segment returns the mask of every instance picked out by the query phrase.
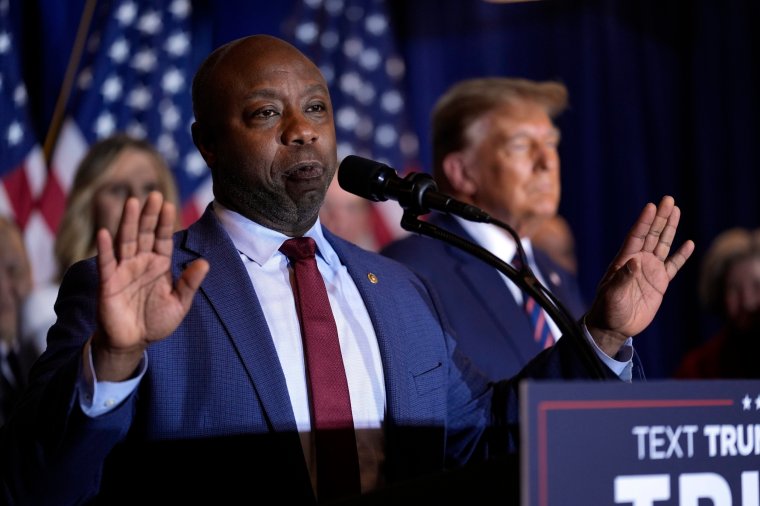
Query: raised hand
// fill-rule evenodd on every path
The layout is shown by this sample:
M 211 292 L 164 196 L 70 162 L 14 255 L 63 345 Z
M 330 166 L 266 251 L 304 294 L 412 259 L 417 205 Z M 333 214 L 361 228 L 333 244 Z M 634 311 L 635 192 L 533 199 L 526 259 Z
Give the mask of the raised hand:
M 99 327 L 92 339 L 92 349 L 96 375 L 99 380 L 120 381 L 127 379 L 133 374 L 142 357 L 144 351 L 150 343 L 163 339 L 176 329 L 189 310 L 193 297 L 209 269 L 208 262 L 200 258 L 188 266 L 174 284 L 171 274 L 172 236 L 176 210 L 172 204 L 164 201 L 160 193 L 152 191 L 140 212 L 138 199 L 131 198 L 126 201 L 115 242 L 105 228 L 98 231 L 97 241 L 100 288 L 98 302 Z
M 586 318 L 586 325 L 600 348 L 612 357 L 616 354 L 627 337 L 637 335 L 650 324 L 659 308 L 669 283 L 694 251 L 694 243 L 688 239 L 673 255 L 669 255 L 680 218 L 680 209 L 676 206 L 672 197 L 664 196 L 657 207 L 652 203 L 647 204 L 626 237 L 623 245 L 602 279 L 592 306 Z

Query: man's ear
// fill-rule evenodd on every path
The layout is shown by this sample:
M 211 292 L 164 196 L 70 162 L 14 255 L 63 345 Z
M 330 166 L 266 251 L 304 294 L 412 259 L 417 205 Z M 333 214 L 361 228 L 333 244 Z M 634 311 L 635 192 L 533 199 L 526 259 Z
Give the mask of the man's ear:
M 214 146 L 207 128 L 202 124 L 196 121 L 192 124 L 191 129 L 193 141 L 206 163 L 210 168 L 214 166 L 215 160 Z
M 453 152 L 446 155 L 442 162 L 443 171 L 452 189 L 456 194 L 470 197 L 476 193 L 477 189 L 477 183 L 472 176 L 462 153 L 460 152 Z

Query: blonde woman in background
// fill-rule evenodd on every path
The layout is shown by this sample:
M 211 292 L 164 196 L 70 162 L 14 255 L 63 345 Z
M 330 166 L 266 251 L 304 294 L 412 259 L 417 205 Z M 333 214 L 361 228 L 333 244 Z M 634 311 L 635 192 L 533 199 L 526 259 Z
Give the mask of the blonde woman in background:
M 23 319 L 23 331 L 25 335 L 33 337 L 44 350 L 47 331 L 57 318 L 52 308 L 58 293 L 58 283 L 69 266 L 78 261 L 96 255 L 95 239 L 98 229 L 105 228 L 115 235 L 126 199 L 131 196 L 138 197 L 142 206 L 149 192 L 159 190 L 166 199 L 178 206 L 178 194 L 174 177 L 163 158 L 150 142 L 122 134 L 118 134 L 93 144 L 79 165 L 68 197 L 65 211 L 56 237 L 55 256 L 57 263 L 56 283 L 35 289 L 25 305 Z

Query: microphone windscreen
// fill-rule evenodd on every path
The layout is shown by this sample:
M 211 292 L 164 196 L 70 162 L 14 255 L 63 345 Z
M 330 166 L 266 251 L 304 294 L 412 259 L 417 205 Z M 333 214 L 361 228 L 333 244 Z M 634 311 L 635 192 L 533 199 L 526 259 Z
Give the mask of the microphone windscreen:
M 390 167 L 377 161 L 353 155 L 349 155 L 344 158 L 339 167 L 338 172 L 338 182 L 341 188 L 348 192 L 373 201 L 383 201 L 388 199 L 382 195 L 382 182 L 390 175 L 395 175 L 395 171 Z

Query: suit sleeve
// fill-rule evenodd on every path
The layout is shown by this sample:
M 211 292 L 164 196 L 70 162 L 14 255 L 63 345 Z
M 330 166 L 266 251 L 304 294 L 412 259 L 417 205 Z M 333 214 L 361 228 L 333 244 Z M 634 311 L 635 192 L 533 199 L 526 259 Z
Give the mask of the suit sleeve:
M 0 432 L 2 487 L 0 494 L 5 504 L 75 504 L 85 502 L 97 492 L 104 462 L 113 447 L 126 436 L 134 411 L 135 395 L 130 396 L 119 407 L 108 414 L 95 418 L 89 418 L 80 411 L 76 388 L 81 372 L 81 360 L 83 346 L 95 329 L 96 313 L 97 273 L 94 261 L 90 260 L 74 265 L 65 275 L 55 307 L 58 318 L 50 330 L 47 349 L 32 368 L 28 387 L 12 416 Z

